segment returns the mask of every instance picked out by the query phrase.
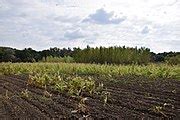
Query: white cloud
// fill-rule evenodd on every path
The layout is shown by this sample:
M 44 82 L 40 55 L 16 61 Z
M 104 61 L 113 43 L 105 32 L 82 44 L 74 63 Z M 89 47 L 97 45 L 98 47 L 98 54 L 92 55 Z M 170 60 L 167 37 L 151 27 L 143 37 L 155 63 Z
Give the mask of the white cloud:
M 148 26 L 144 26 L 141 32 L 143 34 L 148 34 L 150 32 L 150 28 Z
M 110 13 L 106 12 L 102 7 L 101 9 L 97 9 L 95 13 L 89 15 L 88 18 L 84 19 L 83 22 L 89 22 L 99 24 L 118 24 L 122 22 L 127 18 L 125 17 L 119 18 L 115 16 L 114 12 L 108 12 Z
M 67 31 L 64 35 L 64 37 L 70 40 L 81 38 L 84 38 L 85 36 L 85 35 L 82 31 L 81 29 L 77 29 L 75 30 L 71 30 Z
M 180 51 L 179 45 L 180 37 L 180 1 L 176 0 L 139 0 L 135 1 L 129 0 L 89 0 L 49 0 L 1 0 L 0 3 L 0 46 L 10 46 L 19 48 L 30 47 L 39 50 L 55 46 L 60 47 L 73 47 L 77 46 L 84 47 L 88 44 L 92 46 L 110 46 L 114 45 L 138 46 L 138 47 L 143 46 L 151 48 L 153 52 L 174 51 Z
M 80 21 L 81 19 L 79 17 L 75 16 L 72 17 L 68 16 L 58 16 L 53 19 L 57 22 L 71 23 L 76 23 Z

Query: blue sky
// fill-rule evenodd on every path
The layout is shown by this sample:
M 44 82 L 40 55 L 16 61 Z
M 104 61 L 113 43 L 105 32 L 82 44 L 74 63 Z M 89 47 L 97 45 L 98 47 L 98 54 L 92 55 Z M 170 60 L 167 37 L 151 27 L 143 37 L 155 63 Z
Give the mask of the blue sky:
M 22 49 L 26 47 L 31 47 L 37 50 L 47 49 L 51 47 L 57 47 L 61 48 L 66 47 L 85 47 L 89 44 L 91 47 L 100 46 L 118 46 L 141 47 L 141 46 L 150 48 L 153 52 L 176 51 L 180 51 L 180 0 L 0 0 L 0 46 L 7 46 Z

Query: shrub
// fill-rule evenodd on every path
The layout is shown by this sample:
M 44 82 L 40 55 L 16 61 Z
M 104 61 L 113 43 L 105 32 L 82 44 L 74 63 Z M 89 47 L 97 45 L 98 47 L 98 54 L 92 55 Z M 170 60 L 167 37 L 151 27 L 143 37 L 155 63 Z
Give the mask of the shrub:
M 166 58 L 166 62 L 171 65 L 176 65 L 180 64 L 180 55 L 176 55 L 178 56 L 168 57 Z
M 44 56 L 41 62 L 45 62 L 56 63 L 64 62 L 65 63 L 70 63 L 74 62 L 74 59 L 72 57 L 68 56 L 62 57 L 57 57 L 49 56 L 45 58 Z

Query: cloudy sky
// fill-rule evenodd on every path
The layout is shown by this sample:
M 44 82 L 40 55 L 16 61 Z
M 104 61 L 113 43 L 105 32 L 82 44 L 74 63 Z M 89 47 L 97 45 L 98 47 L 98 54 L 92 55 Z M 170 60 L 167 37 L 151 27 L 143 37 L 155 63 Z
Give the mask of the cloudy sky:
M 180 0 L 0 0 L 0 46 L 7 46 L 22 49 L 26 47 L 31 47 L 37 50 L 47 49 L 51 47 L 79 47 L 83 48 L 90 44 L 91 47 L 100 46 L 118 46 L 141 47 L 141 46 L 150 48 L 153 52 L 176 51 L 180 51 Z

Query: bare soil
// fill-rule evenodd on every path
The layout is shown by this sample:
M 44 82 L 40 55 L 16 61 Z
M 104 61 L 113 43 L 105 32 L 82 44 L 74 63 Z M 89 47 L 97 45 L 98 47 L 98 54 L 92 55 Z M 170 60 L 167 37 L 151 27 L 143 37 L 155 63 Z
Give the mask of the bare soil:
M 65 93 L 60 93 L 54 90 L 50 86 L 45 89 L 26 84 L 28 80 L 28 75 L 10 75 L 8 76 L 0 76 L 0 119 L 16 119 L 23 118 L 34 119 L 65 118 L 76 119 L 80 118 L 93 119 L 147 119 L 151 118 L 164 119 L 180 119 L 180 81 L 176 80 L 168 79 L 151 79 L 139 76 L 129 76 L 109 78 L 105 77 L 93 76 L 96 80 L 97 85 L 102 82 L 104 86 L 103 92 L 104 90 L 105 95 L 99 94 L 90 95 L 86 93 L 82 93 L 81 97 L 72 97 Z M 105 98 L 107 98 L 107 102 L 104 102 Z M 88 100 L 84 100 L 85 97 Z

